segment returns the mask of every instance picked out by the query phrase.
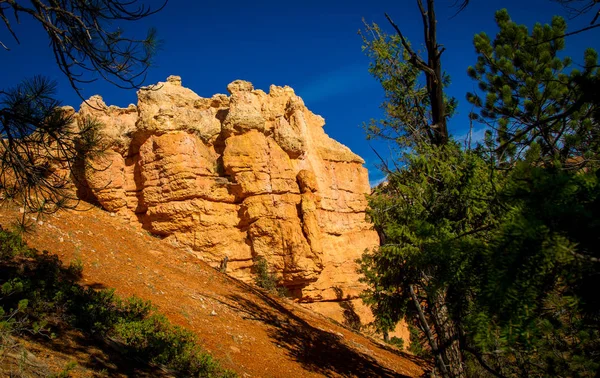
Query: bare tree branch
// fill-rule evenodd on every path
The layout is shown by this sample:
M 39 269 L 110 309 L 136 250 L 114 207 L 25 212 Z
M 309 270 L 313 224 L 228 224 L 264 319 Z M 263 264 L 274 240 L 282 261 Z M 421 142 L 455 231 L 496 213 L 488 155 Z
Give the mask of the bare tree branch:
M 18 23 L 19 15 L 26 14 L 43 27 L 49 39 L 58 67 L 67 77 L 71 86 L 83 100 L 81 85 L 98 79 L 87 75 L 91 73 L 98 74 L 105 80 L 121 88 L 131 89 L 140 87 L 144 81 L 158 43 L 153 29 L 149 30 L 145 38 L 129 38 L 113 21 L 137 21 L 152 15 L 164 8 L 169 0 L 165 0 L 156 9 L 152 9 L 136 0 L 100 0 L 92 2 L 84 0 L 59 1 L 47 0 L 29 0 L 29 5 L 26 1 L 8 0 L 0 0 L 0 19 L 18 44 L 19 40 L 5 11 L 11 9 L 14 14 L 14 18 Z M 0 42 L 4 48 L 8 49 L 5 43 Z
M 402 44 L 411 57 L 411 62 L 416 66 L 422 70 L 432 75 L 434 74 L 434 71 L 429 67 L 427 65 L 414 51 L 410 45 L 407 41 L 399 28 L 387 13 L 384 13 L 387 19 L 393 27 L 401 39 Z
M 402 45 L 410 56 L 409 63 L 423 72 L 426 76 L 427 88 L 431 109 L 431 123 L 428 128 L 432 133 L 431 143 L 437 145 L 442 145 L 448 142 L 447 118 L 443 88 L 441 64 L 441 55 L 443 51 L 437 43 L 437 30 L 436 26 L 437 22 L 434 7 L 434 0 L 427 0 L 427 10 L 421 0 L 417 0 L 417 4 L 421 13 L 425 43 L 428 58 L 426 62 L 414 51 L 406 39 L 398 26 L 387 13 L 385 15 L 388 21 L 392 26 L 400 38 Z

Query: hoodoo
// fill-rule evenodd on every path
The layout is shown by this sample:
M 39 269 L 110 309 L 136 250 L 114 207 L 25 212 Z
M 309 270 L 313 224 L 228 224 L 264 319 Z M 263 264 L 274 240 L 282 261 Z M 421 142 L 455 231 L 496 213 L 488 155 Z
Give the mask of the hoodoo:
M 378 235 L 365 220 L 366 196 L 369 191 L 368 174 L 360 157 L 327 135 L 323 129 L 325 119 L 312 113 L 290 87 L 271 86 L 268 93 L 254 89 L 251 83 L 238 80 L 227 85 L 229 95 L 217 94 L 210 98 L 203 98 L 181 84 L 180 77 L 172 76 L 165 81 L 138 91 L 138 104 L 123 108 L 105 105 L 101 97 L 95 95 L 81 105 L 75 119 L 91 116 L 101 120 L 100 134 L 106 147 L 105 153 L 95 159 L 85 173 L 79 191 L 81 197 L 140 224 L 151 233 L 167 238 L 174 244 L 191 251 L 200 258 L 216 266 L 227 256 L 229 274 L 243 280 L 253 279 L 252 267 L 257 257 L 263 257 L 292 296 L 308 301 L 327 301 L 339 299 L 340 292 L 355 299 L 360 290 L 355 260 L 366 249 L 378 245 Z

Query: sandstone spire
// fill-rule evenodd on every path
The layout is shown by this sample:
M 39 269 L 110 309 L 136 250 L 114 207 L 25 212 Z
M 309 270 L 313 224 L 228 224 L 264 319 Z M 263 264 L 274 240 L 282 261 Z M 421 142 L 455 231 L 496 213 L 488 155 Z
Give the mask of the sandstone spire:
M 124 109 L 105 105 L 101 97 L 95 96 L 81 106 L 78 116 L 95 116 L 103 122 L 102 134 L 108 146 L 106 153 L 92 163 L 97 168 L 85 172 L 86 183 L 80 192 L 109 211 L 128 217 L 153 233 L 167 238 L 215 266 L 227 255 L 229 273 L 241 279 L 251 279 L 253 259 L 261 255 L 295 297 L 313 301 L 337 299 L 334 287 L 340 287 L 346 295 L 355 296 L 360 290 L 354 261 L 366 249 L 378 245 L 377 235 L 365 221 L 366 195 L 369 190 L 368 177 L 361 158 L 343 145 L 328 137 L 323 128 L 324 119 L 310 112 L 291 88 L 271 86 L 269 93 L 254 89 L 251 83 L 237 80 L 226 86 L 230 96 L 218 94 L 210 98 L 202 98 L 182 85 L 180 76 L 171 76 L 165 81 L 138 91 L 138 104 Z

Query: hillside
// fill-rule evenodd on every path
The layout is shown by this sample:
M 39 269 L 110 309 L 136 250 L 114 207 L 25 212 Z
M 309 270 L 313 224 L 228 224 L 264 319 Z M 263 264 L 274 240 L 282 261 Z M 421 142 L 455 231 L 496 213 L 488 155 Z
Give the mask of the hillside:
M 198 335 L 205 349 L 218 359 L 224 367 L 235 370 L 241 377 L 308 377 L 327 376 L 386 377 L 419 376 L 423 374 L 422 363 L 409 355 L 397 351 L 367 337 L 354 333 L 323 316 L 314 313 L 287 299 L 278 298 L 219 272 L 191 255 L 176 248 L 119 217 L 93 207 L 85 211 L 65 211 L 45 217 L 25 239 L 30 246 L 57 254 L 63 262 L 78 260 L 83 264 L 82 284 L 96 288 L 115 288 L 118 294 L 124 296 L 134 295 L 152 301 L 171 321 L 192 331 Z M 3 208 L 0 214 L 0 224 L 7 228 L 19 214 L 18 209 Z M 47 349 L 36 358 L 55 358 L 54 351 Z M 87 355 L 73 354 L 79 365 L 85 366 Z

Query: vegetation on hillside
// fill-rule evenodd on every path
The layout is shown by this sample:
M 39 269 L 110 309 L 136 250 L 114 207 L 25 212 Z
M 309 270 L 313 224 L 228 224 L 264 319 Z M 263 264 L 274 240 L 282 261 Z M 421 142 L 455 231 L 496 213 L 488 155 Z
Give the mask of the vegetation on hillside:
M 276 274 L 270 271 L 267 260 L 263 256 L 259 256 L 254 259 L 254 267 L 256 276 L 254 281 L 258 287 L 260 287 L 270 292 L 276 293 L 279 297 L 285 297 L 289 294 L 285 286 L 278 284 L 278 280 Z
M 370 286 L 363 296 L 375 316 L 375 325 L 384 334 L 393 329 L 399 320 L 405 318 L 411 329 L 411 349 L 435 360 L 435 373 L 445 377 L 484 376 L 508 377 L 543 376 L 596 376 L 600 370 L 600 304 L 593 290 L 600 285 L 600 256 L 596 248 L 600 231 L 600 129 L 598 55 L 592 48 L 584 52 L 582 62 L 575 68 L 572 59 L 561 55 L 566 43 L 567 26 L 563 18 L 556 16 L 549 25 L 536 24 L 532 30 L 512 22 L 506 9 L 495 13 L 499 32 L 493 39 L 482 32 L 473 39 L 478 60 L 467 72 L 477 82 L 479 93 L 467 93 L 467 100 L 475 107 L 470 120 L 487 126 L 486 139 L 480 143 L 454 141 L 452 136 L 433 138 L 427 136 L 440 129 L 432 101 L 443 99 L 444 117 L 451 117 L 455 102 L 447 96 L 432 96 L 430 79 L 447 86 L 449 78 L 443 74 L 424 76 L 423 60 L 416 59 L 409 42 L 388 16 L 396 35 L 387 35 L 376 25 L 368 25 L 362 34 L 366 53 L 372 58 L 371 73 L 381 82 L 386 94 L 385 119 L 367 124 L 368 137 L 383 137 L 397 145 L 400 155 L 392 167 L 383 167 L 388 174 L 387 184 L 378 187 L 370 197 L 370 217 L 381 238 L 381 247 L 365 253 L 360 262 L 364 281 Z M 426 7 L 418 0 L 428 41 L 433 41 L 431 27 L 434 2 L 429 0 Z M 440 46 L 427 42 L 425 56 L 441 55 Z
M 76 328 L 90 335 L 116 343 L 127 358 L 134 359 L 166 368 L 179 376 L 202 377 L 232 377 L 236 375 L 222 368 L 211 356 L 202 350 L 195 335 L 171 323 L 148 302 L 134 297 L 122 299 L 115 295 L 114 290 L 97 290 L 79 285 L 77 281 L 81 274 L 81 265 L 76 263 L 65 266 L 53 255 L 28 248 L 16 234 L 0 229 L 0 359 L 3 352 L 9 352 L 8 348 L 14 335 L 31 335 L 35 337 L 54 338 L 59 337 L 69 328 Z
M 30 334 L 39 337 L 58 338 L 64 329 L 71 327 L 117 343 L 128 357 L 163 366 L 179 375 L 208 377 L 233 376 L 199 348 L 195 335 L 171 323 L 148 302 L 135 298 L 121 299 L 111 290 L 96 290 L 77 284 L 82 268 L 77 265 L 63 266 L 56 256 L 30 249 L 15 235 L 0 229 L 0 354 L 6 351 L 15 335 Z M 0 90 L 0 196 L 2 200 L 17 201 L 22 208 L 21 231 L 25 225 L 26 213 L 32 212 L 41 214 L 72 206 L 73 195 L 72 180 L 77 180 L 87 159 L 102 150 L 97 134 L 98 122 L 91 119 L 81 119 L 76 123 L 71 113 L 61 107 L 55 96 L 55 83 L 40 76 L 34 76 L 13 88 Z M 121 88 L 140 88 L 157 47 L 156 31 L 151 28 L 144 38 L 128 37 L 121 28 L 126 23 L 138 21 L 160 11 L 166 4 L 166 0 L 156 8 L 149 8 L 140 1 L 105 0 L 92 2 L 75 0 L 66 2 L 44 1 L 23 2 L 0 0 L 0 19 L 7 34 L 19 43 L 18 33 L 12 26 L 28 16 L 45 31 L 57 65 L 78 95 L 82 97 L 82 86 L 101 78 Z M 0 46 L 8 51 L 8 41 L 2 40 Z

